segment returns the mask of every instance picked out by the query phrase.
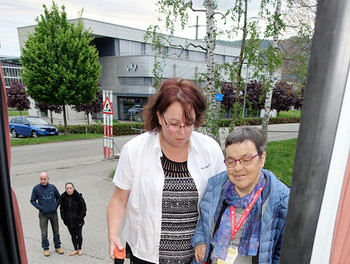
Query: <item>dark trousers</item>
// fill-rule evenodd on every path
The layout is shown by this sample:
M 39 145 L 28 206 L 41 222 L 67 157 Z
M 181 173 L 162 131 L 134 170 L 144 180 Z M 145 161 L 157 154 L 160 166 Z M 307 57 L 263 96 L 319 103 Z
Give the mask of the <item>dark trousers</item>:
M 129 254 L 130 258 L 130 264 L 153 264 L 155 263 L 145 261 L 138 258 L 133 255 L 130 247 L 127 242 L 126 244 L 126 249 L 127 257 Z
M 53 233 L 53 239 L 54 245 L 56 249 L 61 247 L 61 243 L 60 239 L 59 230 L 58 219 L 57 212 L 48 214 L 43 214 L 39 211 L 39 223 L 41 232 L 42 244 L 42 248 L 45 250 L 49 250 L 48 229 L 48 221 L 50 221 Z
M 82 248 L 83 237 L 82 236 L 82 226 L 76 228 L 68 227 L 69 233 L 70 233 L 72 242 L 75 250 L 81 250 Z

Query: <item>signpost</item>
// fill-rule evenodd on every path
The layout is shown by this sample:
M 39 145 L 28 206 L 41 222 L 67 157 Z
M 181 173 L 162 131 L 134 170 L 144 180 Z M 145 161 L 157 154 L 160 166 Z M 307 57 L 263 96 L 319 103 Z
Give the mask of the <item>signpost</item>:
M 103 109 L 104 131 L 104 137 L 103 141 L 104 153 L 104 157 L 105 159 L 114 160 L 114 148 L 113 127 L 113 107 L 112 103 L 113 99 L 113 95 L 112 90 L 103 90 Z

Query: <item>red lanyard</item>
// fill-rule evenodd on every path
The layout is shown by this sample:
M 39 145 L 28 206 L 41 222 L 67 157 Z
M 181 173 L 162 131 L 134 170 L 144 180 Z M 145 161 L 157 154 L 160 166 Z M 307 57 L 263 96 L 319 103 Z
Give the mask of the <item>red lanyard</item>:
M 253 199 L 249 205 L 245 210 L 237 224 L 237 226 L 235 226 L 235 209 L 231 204 L 230 209 L 231 229 L 231 239 L 234 239 L 235 235 L 242 225 L 243 224 L 252 208 L 260 195 L 262 191 L 264 186 L 262 186 L 255 194 Z

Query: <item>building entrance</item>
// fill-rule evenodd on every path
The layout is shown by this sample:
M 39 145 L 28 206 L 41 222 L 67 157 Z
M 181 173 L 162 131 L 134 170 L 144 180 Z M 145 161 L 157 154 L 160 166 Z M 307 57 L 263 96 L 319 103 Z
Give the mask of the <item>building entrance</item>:
M 142 119 L 141 114 L 143 110 L 143 106 L 145 105 L 147 101 L 147 97 L 127 97 L 119 96 L 118 99 L 119 105 L 118 103 L 119 109 L 119 119 L 121 120 L 138 121 L 142 121 Z

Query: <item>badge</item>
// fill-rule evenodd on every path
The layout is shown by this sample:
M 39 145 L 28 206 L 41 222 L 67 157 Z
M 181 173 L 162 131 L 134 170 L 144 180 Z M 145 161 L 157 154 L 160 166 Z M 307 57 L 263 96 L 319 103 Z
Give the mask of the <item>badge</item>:
M 228 252 L 225 260 L 218 259 L 217 262 L 217 264 L 234 264 L 236 258 L 238 253 L 237 248 L 229 247 L 228 250 Z

